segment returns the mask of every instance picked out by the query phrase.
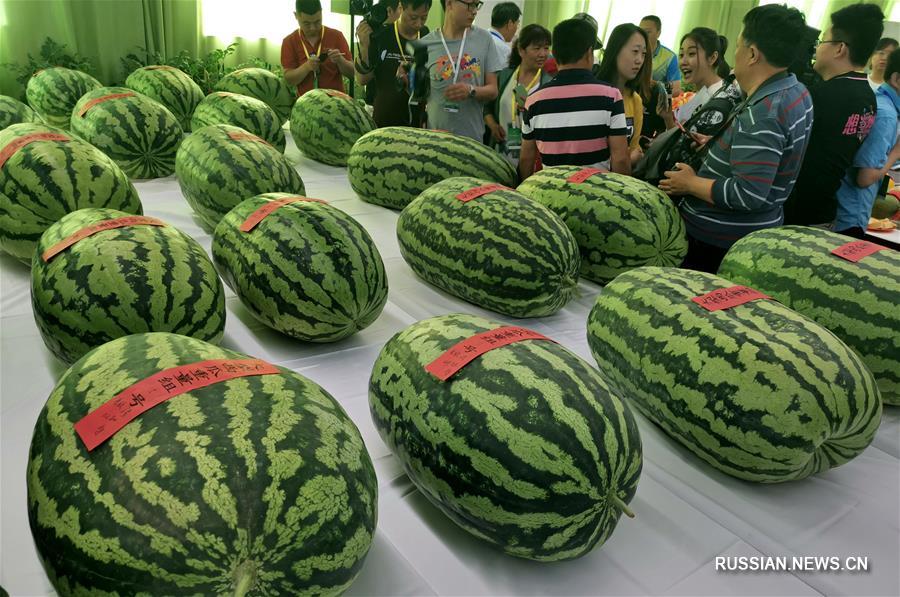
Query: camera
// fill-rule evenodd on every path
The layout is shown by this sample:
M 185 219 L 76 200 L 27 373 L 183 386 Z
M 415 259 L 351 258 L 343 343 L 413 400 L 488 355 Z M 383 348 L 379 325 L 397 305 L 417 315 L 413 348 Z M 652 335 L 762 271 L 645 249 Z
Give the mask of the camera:
M 410 103 L 416 105 L 426 100 L 430 92 L 430 81 L 428 67 L 428 47 L 417 40 L 407 42 L 405 52 L 413 57 L 411 63 L 401 63 L 401 67 L 408 73 L 408 89 L 410 97 Z M 404 82 L 398 78 L 397 86 L 402 87 Z
M 373 0 L 350 0 L 350 14 L 355 15 L 363 16 L 363 20 L 369 24 L 373 31 L 382 27 L 387 19 L 387 7 L 384 3 L 373 4 Z

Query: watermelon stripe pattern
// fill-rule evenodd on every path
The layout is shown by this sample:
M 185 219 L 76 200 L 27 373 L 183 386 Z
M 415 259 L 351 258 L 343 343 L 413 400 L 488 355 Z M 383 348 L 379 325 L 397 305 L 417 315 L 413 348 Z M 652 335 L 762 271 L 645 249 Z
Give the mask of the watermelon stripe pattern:
M 881 421 L 881 401 L 874 378 L 857 355 L 829 331 L 773 300 L 756 300 L 731 309 L 707 312 L 690 299 L 734 284 L 710 274 L 669 268 L 642 267 L 620 275 L 603 289 L 588 319 L 588 341 L 601 372 L 613 387 L 673 439 L 718 470 L 741 479 L 770 484 L 801 479 L 847 462 L 869 446 Z
M 580 557 L 609 538 L 625 506 L 634 496 L 642 465 L 640 437 L 630 409 L 611 393 L 602 377 L 586 362 L 552 341 L 531 340 L 514 343 L 482 354 L 445 383 L 427 373 L 423 367 L 460 341 L 501 325 L 478 317 L 459 314 L 437 317 L 414 324 L 388 341 L 375 363 L 369 385 L 370 409 L 375 425 L 420 491 L 442 512 L 467 531 L 514 556 L 541 561 L 565 560 Z
M 4 95 L 0 95 L 0 131 L 11 125 L 21 123 L 32 123 L 43 124 L 43 118 L 27 105 L 20 101 L 12 97 Z
M 289 194 L 271 193 L 248 199 L 229 212 L 216 227 L 212 247 L 213 258 L 227 282 L 254 316 L 268 326 L 292 337 L 311 342 L 333 342 L 349 336 L 375 322 L 387 301 L 388 283 L 382 259 L 371 237 L 358 222 L 340 210 L 325 204 L 313 202 L 298 202 L 280 206 L 248 233 L 240 231 L 241 224 L 258 209 L 273 201 L 286 198 Z
M 580 258 L 576 241 L 562 220 L 547 208 L 509 189 L 497 190 L 467 202 L 457 200 L 456 195 L 489 183 L 475 178 L 460 177 L 448 179 L 429 188 L 401 212 L 397 225 L 397 234 L 402 256 L 413 270 L 428 283 L 481 307 L 515 317 L 538 317 L 552 314 L 564 306 L 574 294 L 577 283 Z
M 216 84 L 216 90 L 230 92 L 252 97 L 264 102 L 276 113 L 280 124 L 290 119 L 291 110 L 297 98 L 296 91 L 289 86 L 283 78 L 263 68 L 243 68 L 231 72 L 222 77 Z
M 355 142 L 364 134 L 375 129 L 376 125 L 364 106 L 343 93 L 328 89 L 315 89 L 306 93 L 294 104 L 290 119 L 290 131 L 299 150 L 310 159 L 332 166 L 346 166 L 349 153 Z
M 831 254 L 832 250 L 851 241 L 848 237 L 816 228 L 789 226 L 755 232 L 738 241 L 729 251 L 720 268 L 719 275 L 740 284 L 751 285 L 830 330 L 859 354 L 876 379 L 885 404 L 900 405 L 900 277 L 900 254 L 892 250 L 883 250 L 866 257 L 855 264 Z
M 123 87 L 105 87 L 85 94 L 78 102 L 73 111 L 71 122 L 72 131 L 100 149 L 112 158 L 131 179 L 151 179 L 169 176 L 175 171 L 175 156 L 184 134 L 174 115 L 160 103 Z M 117 94 L 133 94 L 94 104 L 84 114 L 80 114 L 91 101 Z
M 172 112 L 185 132 L 190 131 L 191 117 L 196 107 L 204 98 L 203 92 L 199 85 L 185 73 L 178 68 L 166 65 L 152 65 L 136 69 L 128 76 L 125 82 L 125 86 L 146 96 L 160 103 Z
M 230 125 L 212 125 L 195 131 L 183 142 L 176 157 L 176 172 L 181 189 L 188 203 L 212 231 L 225 214 L 246 199 L 266 193 L 281 192 L 299 195 L 305 195 L 304 183 L 294 166 L 281 152 L 258 139 L 254 139 L 246 130 Z
M 61 67 L 54 67 L 40 70 L 32 76 L 26 87 L 26 96 L 28 104 L 41 116 L 47 124 L 68 130 L 73 109 L 78 101 L 84 94 L 103 86 L 93 77 L 83 72 Z
M 34 134 L 47 133 L 65 134 L 72 139 L 68 141 L 37 141 L 24 146 L 9 158 L 0 170 L 0 248 L 20 260 L 30 265 L 34 248 L 44 231 L 67 213 L 89 207 L 105 207 L 138 215 L 142 213 L 142 207 L 136 190 L 117 164 L 94 146 L 58 128 L 44 125 L 22 123 L 10 126 L 0 132 L 0 151 L 18 138 Z
M 108 209 L 84 209 L 67 215 L 45 231 L 35 252 L 32 264 L 31 296 L 34 316 L 45 343 L 52 353 L 66 363 L 72 363 L 91 349 L 121 336 L 145 332 L 172 332 L 216 343 L 222 338 L 225 321 L 225 306 L 223 285 L 205 251 L 197 242 L 171 226 L 144 226 L 125 227 L 102 231 L 83 239 L 46 262 L 41 258 L 44 251 L 82 229 L 101 222 L 127 216 L 124 212 Z
M 687 252 L 687 240 L 684 224 L 674 203 L 658 189 L 633 177 L 610 173 L 593 174 L 582 182 L 569 182 L 569 178 L 583 169 L 576 166 L 558 166 L 541 170 L 524 181 L 517 190 L 524 195 L 550 208 L 564 220 L 578 242 L 582 257 L 581 276 L 600 284 L 605 284 L 623 272 L 642 266 L 680 266 Z
M 193 114 L 191 121 L 191 126 L 194 131 L 206 126 L 220 124 L 225 124 L 239 127 L 265 140 L 282 153 L 285 148 L 286 141 L 284 131 L 275 113 L 263 102 L 254 98 L 227 92 L 215 92 L 208 95 L 197 107 Z
M 212 359 L 240 359 L 248 357 L 183 336 L 157 333 L 123 337 L 92 351 L 65 372 L 41 412 L 33 433 L 27 475 L 29 523 L 44 566 L 58 594 L 158 595 L 215 594 L 250 595 L 313 594 L 336 595 L 347 589 L 359 572 L 375 531 L 378 481 L 358 430 L 337 402 L 317 384 L 285 368 L 280 374 L 237 378 L 178 395 L 138 416 L 109 440 L 88 453 L 72 428 L 75 422 L 133 384 L 165 369 Z
M 347 162 L 349 179 L 353 189 L 363 201 L 393 209 L 402 209 L 432 185 L 452 177 L 469 176 L 512 187 L 516 184 L 517 174 L 510 164 L 496 152 L 474 140 L 450 133 L 406 127 L 386 127 L 367 133 L 354 144 Z

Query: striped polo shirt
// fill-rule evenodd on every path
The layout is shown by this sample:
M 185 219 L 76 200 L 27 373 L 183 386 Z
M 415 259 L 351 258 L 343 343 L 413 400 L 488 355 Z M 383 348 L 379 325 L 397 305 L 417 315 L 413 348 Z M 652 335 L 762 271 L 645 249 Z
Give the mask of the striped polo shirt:
M 524 139 L 534 140 L 541 157 L 542 164 L 546 166 L 567 165 L 607 165 L 610 158 L 608 136 L 627 136 L 628 132 L 622 97 L 618 89 L 594 78 L 591 71 L 582 69 L 560 70 L 555 79 L 531 94 L 526 99 L 522 130 Z
M 780 73 L 762 84 L 724 133 L 714 142 L 698 173 L 699 177 L 715 179 L 712 190 L 713 206 L 695 197 L 686 197 L 680 206 L 689 236 L 712 245 L 727 248 L 739 239 L 753 231 L 781 225 L 783 221 L 783 206 L 796 181 L 808 143 L 813 120 L 813 106 L 808 89 L 792 74 Z

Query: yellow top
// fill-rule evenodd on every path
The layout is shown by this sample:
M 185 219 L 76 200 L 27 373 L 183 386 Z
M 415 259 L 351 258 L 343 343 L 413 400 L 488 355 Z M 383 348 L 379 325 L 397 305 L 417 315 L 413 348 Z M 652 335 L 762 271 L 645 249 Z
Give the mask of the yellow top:
M 639 148 L 639 143 L 643 120 L 643 104 L 640 95 L 628 89 L 626 89 L 623 95 L 623 100 L 626 119 L 631 126 L 631 136 L 629 140 L 629 150 L 633 150 Z

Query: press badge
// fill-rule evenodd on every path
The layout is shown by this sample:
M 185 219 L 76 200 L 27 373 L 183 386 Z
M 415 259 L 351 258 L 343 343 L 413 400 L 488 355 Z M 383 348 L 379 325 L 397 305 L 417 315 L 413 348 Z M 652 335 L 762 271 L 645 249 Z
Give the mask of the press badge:
M 449 113 L 458 113 L 459 111 L 459 105 L 458 103 L 450 102 L 446 102 L 444 106 L 445 111 Z

